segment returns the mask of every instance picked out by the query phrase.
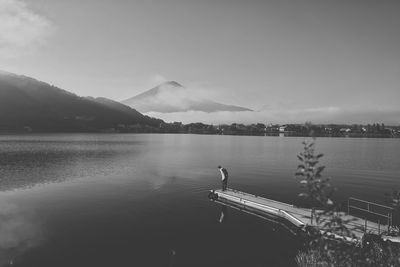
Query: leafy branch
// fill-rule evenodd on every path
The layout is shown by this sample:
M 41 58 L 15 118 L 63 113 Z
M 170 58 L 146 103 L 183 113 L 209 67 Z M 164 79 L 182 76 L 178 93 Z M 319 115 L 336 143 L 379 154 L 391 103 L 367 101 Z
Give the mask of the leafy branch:
M 305 191 L 298 195 L 309 200 L 311 205 L 311 223 L 313 223 L 313 218 L 315 218 L 317 233 L 322 229 L 323 234 L 313 234 L 309 244 L 309 249 L 305 252 L 300 252 L 296 258 L 296 261 L 299 266 L 400 266 L 400 249 L 391 246 L 383 244 L 380 237 L 372 242 L 366 241 L 369 238 L 375 238 L 374 235 L 365 234 L 362 243 L 352 243 L 347 241 L 346 237 L 355 239 L 354 230 L 357 230 L 356 226 L 348 227 L 355 220 L 341 212 L 338 206 L 335 206 L 331 198 L 335 190 L 330 183 L 330 179 L 322 176 L 325 166 L 320 165 L 320 160 L 324 155 L 315 153 L 315 137 L 312 140 L 303 142 L 304 149 L 298 156 L 300 163 L 297 168 L 295 176 L 300 179 L 300 185 Z M 388 194 L 388 199 L 393 207 L 400 208 L 400 191 L 393 191 L 391 195 Z
M 319 160 L 323 157 L 323 154 L 315 154 L 315 138 L 313 138 L 312 141 L 303 141 L 304 150 L 297 156 L 300 162 L 297 168 L 295 175 L 296 177 L 300 178 L 300 183 L 301 187 L 305 189 L 305 192 L 300 193 L 299 196 L 303 197 L 309 200 L 312 208 L 311 219 L 315 218 L 315 208 L 322 208 L 327 209 L 333 205 L 333 201 L 330 199 L 334 191 L 330 184 L 329 178 L 323 178 L 322 173 L 325 168 L 326 167 L 319 164 Z

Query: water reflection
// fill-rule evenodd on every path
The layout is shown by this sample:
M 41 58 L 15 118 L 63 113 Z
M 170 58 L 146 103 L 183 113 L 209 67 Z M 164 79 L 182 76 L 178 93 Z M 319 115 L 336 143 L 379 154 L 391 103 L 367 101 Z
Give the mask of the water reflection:
M 173 249 L 169 252 L 171 253 L 171 257 L 169 266 L 172 267 L 176 266 L 175 261 L 176 263 L 176 250 Z
M 288 203 L 298 203 L 299 187 L 293 176 L 297 163 L 296 155 L 302 148 L 300 138 L 170 135 L 144 135 L 61 135 L 0 136 L 0 192 L 0 204 L 0 225 L 1 229 L 0 254 L 2 264 L 6 266 L 12 263 L 19 266 L 61 267 L 82 266 L 290 266 L 297 250 L 297 246 L 292 237 L 274 222 L 263 220 L 231 207 L 213 206 L 207 199 L 208 190 L 220 187 L 220 178 L 215 170 L 216 162 L 228 167 L 231 171 L 231 187 Z M 378 199 L 393 186 L 398 184 L 400 169 L 400 142 L 393 140 L 321 139 L 317 142 L 318 151 L 325 153 L 324 164 L 328 166 L 327 175 L 332 176 L 336 186 L 340 188 L 339 197 L 344 200 L 350 195 L 366 199 Z M 3 191 L 27 187 L 33 187 L 26 190 Z M 41 227 L 41 221 L 46 222 L 46 227 Z M 46 228 L 46 240 L 42 237 Z M 245 248 L 237 244 L 246 244 Z
M 218 221 L 220 222 L 218 223 L 223 223 L 225 219 L 226 220 L 227 219 L 228 211 L 227 206 L 223 205 L 221 207 L 221 212 L 220 217 Z
M 64 140 L 53 141 L 49 140 L 45 141 L 32 140 L 29 142 L 26 140 L 14 140 L 8 141 L 0 140 L 0 190 L 5 191 L 17 189 L 28 188 L 38 184 L 61 182 L 74 178 L 106 176 L 111 174 L 115 175 L 124 172 L 126 168 L 141 151 L 140 142 L 132 141 L 123 142 L 119 140 L 107 142 L 96 140 L 88 140 L 84 141 L 74 140 L 67 142 Z
M 10 202 L 3 198 L 0 198 L 0 266 L 9 266 L 13 265 L 18 261 L 18 257 L 28 250 L 38 245 L 42 242 L 44 235 L 33 211 L 30 211 L 23 208 L 14 203 Z

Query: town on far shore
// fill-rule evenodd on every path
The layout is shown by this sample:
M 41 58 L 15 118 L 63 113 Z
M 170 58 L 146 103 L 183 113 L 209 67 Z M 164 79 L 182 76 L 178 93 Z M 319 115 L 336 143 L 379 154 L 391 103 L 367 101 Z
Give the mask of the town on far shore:
M 160 124 L 160 132 L 171 133 L 182 133 L 205 134 L 228 135 L 243 135 L 266 136 L 309 136 L 311 130 L 314 136 L 325 137 L 362 137 L 393 138 L 400 137 L 400 126 L 386 126 L 382 123 L 376 123 L 364 125 L 360 124 L 353 124 L 349 125 L 343 124 L 313 124 L 309 123 L 299 124 L 270 124 L 259 123 L 246 125 L 237 123 L 213 125 L 212 124 L 196 123 L 183 124 L 182 122 Z
M 119 123 L 112 127 L 104 128 L 84 127 L 81 129 L 67 129 L 67 131 L 56 129 L 36 129 L 30 126 L 20 127 L 2 127 L 0 124 L 0 134 L 19 133 L 43 133 L 54 132 L 97 133 L 165 133 L 188 134 L 228 135 L 259 136 L 310 136 L 311 131 L 313 136 L 318 137 L 354 137 L 377 138 L 400 138 L 400 124 L 397 126 L 387 126 L 383 123 L 376 123 L 364 125 L 362 124 L 313 124 L 309 122 L 301 124 L 283 124 L 263 123 L 243 124 L 239 123 L 225 124 L 207 124 L 200 122 L 185 124 L 181 122 L 165 122 L 161 120 L 155 119 L 159 124 L 147 125 L 142 123 L 128 124 Z

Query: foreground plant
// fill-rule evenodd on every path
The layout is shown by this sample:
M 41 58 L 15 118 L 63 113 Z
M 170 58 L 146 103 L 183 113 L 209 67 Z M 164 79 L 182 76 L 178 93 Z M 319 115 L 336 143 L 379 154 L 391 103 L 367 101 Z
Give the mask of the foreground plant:
M 317 231 L 310 231 L 310 242 L 307 243 L 304 251 L 300 251 L 295 260 L 299 266 L 400 266 L 400 249 L 389 243 L 385 243 L 379 236 L 365 234 L 361 242 L 354 242 L 355 238 L 354 230 L 357 228 L 348 228 L 352 220 L 345 218 L 337 205 L 335 205 L 331 199 L 334 191 L 328 178 L 322 177 L 322 173 L 325 167 L 320 165 L 320 160 L 324 154 L 316 154 L 315 149 L 315 137 L 312 141 L 303 141 L 304 149 L 298 156 L 300 162 L 295 175 L 300 178 L 300 184 L 305 190 L 300 196 L 306 198 L 311 203 L 311 221 Z
M 312 212 L 311 216 L 314 217 L 315 207 L 325 207 L 332 203 L 330 197 L 333 191 L 329 182 L 329 179 L 325 178 L 322 178 L 322 172 L 325 168 L 325 166 L 319 166 L 319 160 L 324 154 L 315 154 L 315 138 L 310 142 L 305 140 L 302 144 L 304 145 L 304 151 L 297 156 L 300 162 L 298 166 L 297 171 L 295 175 L 301 178 L 300 183 L 302 187 L 306 188 L 306 192 L 301 193 L 300 196 L 309 199 L 311 203 L 312 208 Z

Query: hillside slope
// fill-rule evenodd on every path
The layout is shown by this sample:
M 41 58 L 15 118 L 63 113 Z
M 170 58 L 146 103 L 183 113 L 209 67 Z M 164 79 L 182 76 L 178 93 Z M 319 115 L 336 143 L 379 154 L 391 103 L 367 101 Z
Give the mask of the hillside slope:
M 144 115 L 131 108 L 114 101 L 102 98 L 97 99 L 81 97 L 69 92 L 32 78 L 5 72 L 0 72 L 0 130 L 12 130 L 31 129 L 38 132 L 45 131 L 63 132 L 84 131 L 101 131 L 117 127 L 119 125 L 127 125 L 140 124 L 144 126 L 158 127 L 161 121 Z

